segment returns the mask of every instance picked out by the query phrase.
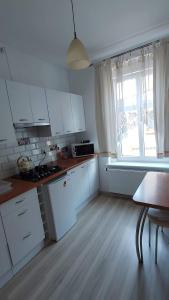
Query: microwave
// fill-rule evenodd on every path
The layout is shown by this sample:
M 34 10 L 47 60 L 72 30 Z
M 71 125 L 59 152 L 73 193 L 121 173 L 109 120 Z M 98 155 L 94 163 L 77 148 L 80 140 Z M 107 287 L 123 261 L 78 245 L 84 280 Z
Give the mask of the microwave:
M 75 157 L 87 156 L 88 155 L 94 154 L 94 143 L 80 143 L 78 144 L 72 144 L 71 146 L 72 156 Z

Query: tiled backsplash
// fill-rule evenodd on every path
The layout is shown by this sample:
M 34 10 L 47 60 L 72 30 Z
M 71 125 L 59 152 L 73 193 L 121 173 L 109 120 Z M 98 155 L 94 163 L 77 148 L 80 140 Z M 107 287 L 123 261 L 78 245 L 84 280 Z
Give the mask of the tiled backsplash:
M 33 160 L 34 165 L 38 165 L 44 156 L 43 151 L 45 150 L 47 154 L 45 160 L 42 162 L 44 163 L 58 159 L 57 158 L 57 151 L 55 150 L 51 151 L 51 146 L 56 145 L 60 148 L 65 147 L 63 146 L 68 146 L 75 141 L 75 136 L 74 134 L 57 137 L 38 137 L 38 132 L 36 127 L 34 128 L 26 128 L 28 129 L 22 128 L 16 130 L 16 134 L 18 139 L 29 137 L 31 144 L 18 146 L 17 144 L 0 144 L 0 179 L 16 174 L 18 171 L 17 164 L 16 162 L 20 155 L 28 156 Z

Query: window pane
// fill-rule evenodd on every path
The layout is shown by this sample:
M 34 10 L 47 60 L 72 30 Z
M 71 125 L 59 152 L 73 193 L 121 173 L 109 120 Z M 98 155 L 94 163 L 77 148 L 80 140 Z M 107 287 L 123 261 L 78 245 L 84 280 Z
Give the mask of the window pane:
M 130 79 L 124 80 L 122 84 L 118 83 L 117 86 L 117 94 L 119 110 L 118 121 L 120 138 L 121 154 L 123 156 L 139 156 L 139 146 L 138 123 L 137 103 L 136 90 L 136 80 L 134 78 Z
M 122 156 L 139 156 L 139 144 L 138 125 L 138 118 L 136 110 L 131 110 L 124 113 L 124 119 L 123 132 L 121 146 L 122 144 Z

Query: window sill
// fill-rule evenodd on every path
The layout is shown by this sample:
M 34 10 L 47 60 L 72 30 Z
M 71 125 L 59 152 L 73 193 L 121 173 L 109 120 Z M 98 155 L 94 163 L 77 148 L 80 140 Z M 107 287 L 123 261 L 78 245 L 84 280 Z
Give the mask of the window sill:
M 143 162 L 125 162 L 113 161 L 115 162 L 108 163 L 106 166 L 106 167 L 116 169 L 124 169 L 139 170 L 152 171 L 156 171 L 169 172 L 169 163 L 165 163 Z

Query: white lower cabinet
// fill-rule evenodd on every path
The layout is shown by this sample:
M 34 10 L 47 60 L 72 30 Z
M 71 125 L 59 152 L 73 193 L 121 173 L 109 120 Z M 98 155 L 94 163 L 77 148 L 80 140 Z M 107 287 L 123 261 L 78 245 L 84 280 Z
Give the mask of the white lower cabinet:
M 11 264 L 10 257 L 7 245 L 7 241 L 6 240 L 3 226 L 1 216 L 0 219 L 0 277 L 7 273 L 12 267 Z
M 98 163 L 98 159 L 93 159 L 88 162 L 88 167 L 89 181 L 90 191 L 90 195 L 94 195 L 99 189 L 99 180 Z
M 4 226 L 5 233 L 7 240 L 11 258 L 14 266 L 27 256 L 44 238 L 44 233 L 39 204 L 38 197 L 36 189 L 30 191 L 1 205 L 0 209 L 3 222 Z
M 99 188 L 98 171 L 98 162 L 97 158 L 94 158 L 84 163 L 77 167 L 72 169 L 69 173 L 72 178 L 72 184 L 74 187 L 72 190 L 72 198 L 74 199 L 76 208 L 81 207 L 84 202 L 97 192 Z

